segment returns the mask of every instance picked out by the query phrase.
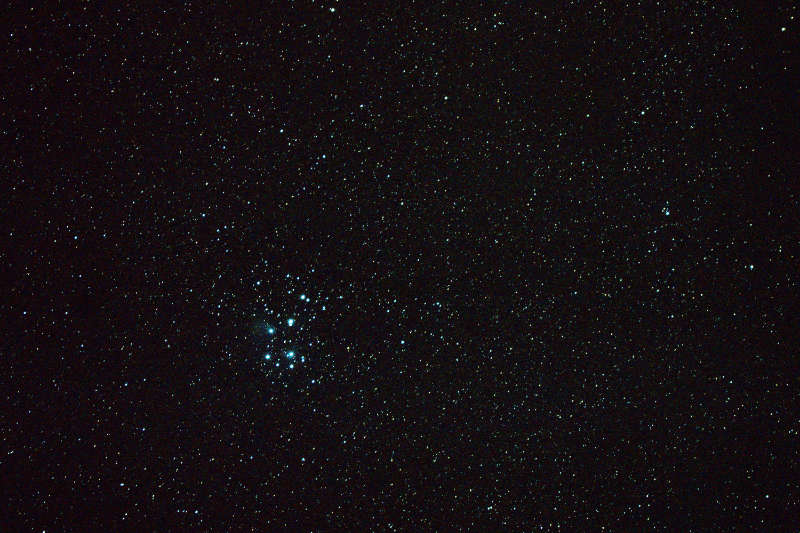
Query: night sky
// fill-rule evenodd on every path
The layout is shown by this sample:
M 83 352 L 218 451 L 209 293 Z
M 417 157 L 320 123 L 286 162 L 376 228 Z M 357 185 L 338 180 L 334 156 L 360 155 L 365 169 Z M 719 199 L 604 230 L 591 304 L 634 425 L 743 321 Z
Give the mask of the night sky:
M 800 506 L 800 373 L 797 369 L 800 288 L 798 174 L 798 4 L 766 1 L 742 10 L 710 2 L 586 3 L 363 3 L 296 1 L 249 9 L 195 5 L 155 9 L 119 2 L 60 6 L 11 5 L 0 22 L 0 256 L 4 281 L 0 309 L 0 531 L 621 531 L 798 530 Z

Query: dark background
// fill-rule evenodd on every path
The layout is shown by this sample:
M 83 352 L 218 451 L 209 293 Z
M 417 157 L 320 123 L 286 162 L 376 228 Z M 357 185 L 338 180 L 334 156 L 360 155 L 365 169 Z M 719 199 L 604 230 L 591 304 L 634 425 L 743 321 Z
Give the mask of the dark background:
M 438 531 L 627 530 L 797 530 L 799 513 L 797 324 L 798 276 L 797 120 L 796 5 L 784 1 L 745 10 L 698 2 L 475 6 L 461 2 L 376 5 L 288 1 L 247 10 L 199 5 L 158 9 L 109 1 L 68 7 L 11 5 L 2 16 L 0 251 L 4 273 L 0 354 L 0 529 L 11 531 L 164 530 Z M 304 334 L 316 344 L 309 363 L 295 373 L 265 371 L 254 324 L 265 319 L 264 304 L 289 310 L 288 273 L 328 307 Z

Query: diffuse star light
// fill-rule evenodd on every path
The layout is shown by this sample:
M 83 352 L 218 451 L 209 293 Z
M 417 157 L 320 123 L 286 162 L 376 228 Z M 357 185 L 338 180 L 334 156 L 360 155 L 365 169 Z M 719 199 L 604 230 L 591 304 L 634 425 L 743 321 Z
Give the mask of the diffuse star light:
M 323 302 L 321 298 L 313 299 L 299 289 L 300 277 L 288 275 L 280 284 L 280 290 L 265 305 L 259 321 L 254 325 L 253 330 L 257 349 L 260 354 L 260 363 L 265 371 L 272 373 L 293 371 L 311 361 L 313 349 L 321 343 L 313 324 L 318 317 L 317 302 Z M 260 286 L 262 282 L 256 282 L 256 287 Z M 321 309 L 326 309 L 322 304 Z

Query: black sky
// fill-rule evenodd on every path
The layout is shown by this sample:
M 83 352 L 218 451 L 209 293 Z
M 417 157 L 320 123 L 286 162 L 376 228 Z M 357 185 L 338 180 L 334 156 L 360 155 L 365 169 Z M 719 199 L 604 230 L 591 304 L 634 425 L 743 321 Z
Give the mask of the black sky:
M 798 530 L 798 344 L 797 7 L 786 1 L 742 10 L 706 2 L 503 4 L 287 2 L 247 9 L 196 4 L 164 9 L 111 2 L 67 7 L 11 5 L 2 19 L 0 249 L 5 280 L 0 312 L 6 331 L 0 344 L 0 529 L 11 531 L 391 531 Z

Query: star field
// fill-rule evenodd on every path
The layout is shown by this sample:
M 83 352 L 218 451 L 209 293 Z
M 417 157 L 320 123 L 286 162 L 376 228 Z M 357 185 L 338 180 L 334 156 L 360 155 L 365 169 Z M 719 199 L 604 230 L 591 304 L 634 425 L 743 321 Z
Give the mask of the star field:
M 291 1 L 242 8 L 200 2 L 155 8 L 136 3 L 10 6 L 0 26 L 3 54 L 0 99 L 0 252 L 5 275 L 0 352 L 0 531 L 797 531 L 800 512 L 798 325 L 797 49 L 798 7 L 785 1 L 740 7 L 709 3 L 366 3 Z

